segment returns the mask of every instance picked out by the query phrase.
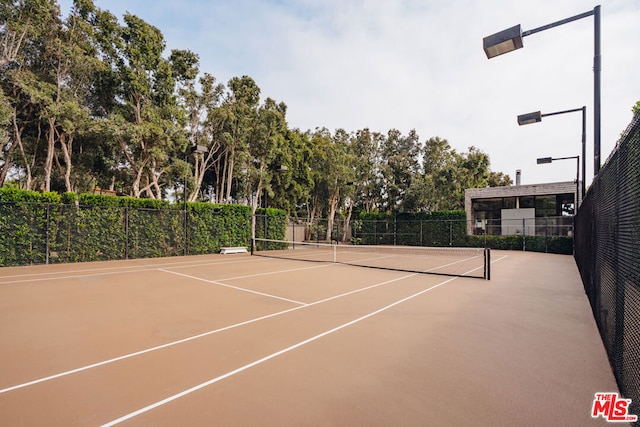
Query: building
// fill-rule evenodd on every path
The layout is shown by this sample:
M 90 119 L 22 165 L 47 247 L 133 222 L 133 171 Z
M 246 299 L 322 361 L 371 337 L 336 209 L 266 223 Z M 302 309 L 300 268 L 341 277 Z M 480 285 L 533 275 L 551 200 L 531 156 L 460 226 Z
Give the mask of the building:
M 469 234 L 508 235 L 572 235 L 573 223 L 578 187 L 574 181 L 543 184 L 519 185 L 519 175 L 517 175 L 516 185 L 505 187 L 496 187 L 465 189 L 465 208 L 467 216 L 467 230 Z M 579 197 L 578 204 L 582 201 Z

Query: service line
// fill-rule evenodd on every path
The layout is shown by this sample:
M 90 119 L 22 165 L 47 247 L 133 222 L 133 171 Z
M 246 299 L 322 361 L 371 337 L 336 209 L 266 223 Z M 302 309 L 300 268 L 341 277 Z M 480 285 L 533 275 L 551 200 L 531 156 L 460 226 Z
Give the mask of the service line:
M 458 276 L 444 281 L 376 310 L 358 318 L 317 335 L 302 341 L 243 366 L 178 393 L 114 420 L 104 424 L 102 427 L 110 427 L 164 405 L 213 384 L 268 361 L 291 351 L 329 335 L 360 322 L 396 306 L 458 279 Z M 418 274 L 416 273 L 410 276 Z
M 262 316 L 252 319 L 178 340 L 110 359 L 88 365 L 49 376 L 41 378 L 6 388 L 0 390 L 0 394 L 23 388 L 77 373 L 141 355 L 181 344 L 208 336 L 247 325 L 309 307 L 324 303 L 395 282 L 414 276 L 419 273 L 414 273 L 397 278 L 381 282 L 362 288 L 357 289 L 304 305 L 300 305 L 286 310 Z

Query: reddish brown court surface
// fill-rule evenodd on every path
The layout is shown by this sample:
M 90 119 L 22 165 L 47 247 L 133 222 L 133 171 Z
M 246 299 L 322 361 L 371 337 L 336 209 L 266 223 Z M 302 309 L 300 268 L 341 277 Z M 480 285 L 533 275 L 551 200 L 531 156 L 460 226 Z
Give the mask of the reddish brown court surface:
M 606 426 L 605 419 L 590 417 L 595 392 L 618 391 L 572 256 L 493 251 L 492 281 L 396 272 L 341 265 L 253 257 L 247 254 L 202 256 L 10 268 L 0 268 L 0 426 L 393 426 Z

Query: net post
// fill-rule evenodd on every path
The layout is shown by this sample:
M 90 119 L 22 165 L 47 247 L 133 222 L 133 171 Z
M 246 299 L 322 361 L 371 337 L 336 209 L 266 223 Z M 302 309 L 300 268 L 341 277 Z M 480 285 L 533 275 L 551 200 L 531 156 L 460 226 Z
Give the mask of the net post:
M 484 251 L 485 251 L 485 257 L 484 255 L 485 261 L 485 271 L 484 275 L 486 280 L 490 280 L 491 260 L 490 248 L 486 247 Z
M 337 263 L 337 245 L 333 245 L 333 263 Z

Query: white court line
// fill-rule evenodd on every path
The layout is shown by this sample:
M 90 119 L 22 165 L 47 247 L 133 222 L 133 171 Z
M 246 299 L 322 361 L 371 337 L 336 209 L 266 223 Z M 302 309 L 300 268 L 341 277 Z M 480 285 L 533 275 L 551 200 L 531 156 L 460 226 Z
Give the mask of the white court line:
M 360 322 L 405 302 L 415 298 L 439 287 L 458 279 L 458 276 L 444 281 L 438 284 L 411 295 L 358 318 L 329 330 L 259 359 L 253 362 L 219 376 L 200 384 L 135 411 L 102 425 L 102 427 L 110 427 L 154 409 L 180 398 L 239 373 L 261 364 L 298 348 Z
M 259 317 L 189 337 L 168 343 L 121 356 L 74 369 L 13 386 L 4 389 L 0 389 L 0 394 L 8 392 L 62 377 L 130 358 L 177 345 L 218 333 L 261 321 L 305 308 L 328 302 L 337 299 L 385 285 L 417 275 L 419 273 L 415 273 L 397 278 L 377 283 L 363 288 L 357 289 L 321 300 L 315 302 Z
M 304 306 L 309 304 L 302 302 L 278 296 L 257 291 L 226 284 L 215 280 L 210 280 L 197 277 L 185 274 L 163 269 L 158 269 L 159 271 L 184 277 L 194 280 L 202 281 L 208 283 L 240 291 L 276 299 Z
M 332 264 L 323 264 L 321 265 L 316 265 L 309 267 L 305 267 L 292 269 L 282 270 L 278 270 L 270 272 L 258 273 L 248 275 L 219 279 L 221 281 L 237 280 L 240 279 L 257 277 L 267 275 L 277 274 L 298 271 L 311 269 L 328 267 Z
M 84 274 L 73 274 L 65 276 L 48 277 L 18 280 L 2 281 L 0 285 L 16 283 L 23 283 L 43 281 L 48 281 L 97 276 L 146 272 L 160 270 L 164 265 L 160 264 L 154 267 L 142 268 L 136 270 L 122 271 L 108 271 Z M 250 258 L 245 258 L 247 259 L 230 261 L 201 263 L 194 264 L 184 267 L 192 267 L 218 265 L 247 262 Z M 78 272 L 91 271 L 93 270 L 78 270 Z M 4 276 L 7 277 L 21 277 L 19 276 Z M 40 274 L 53 274 L 51 273 L 37 273 Z M 170 267 L 168 268 L 181 268 L 179 267 Z M 73 270 L 67 272 L 73 273 Z
M 252 319 L 242 322 L 206 332 L 179 340 L 135 352 L 89 365 L 56 374 L 13 386 L 4 389 L 0 389 L 0 394 L 23 388 L 84 371 L 131 358 L 148 353 L 181 344 L 211 335 L 282 315 L 305 308 L 317 305 L 348 296 L 418 275 L 420 273 L 414 273 L 385 281 L 366 287 L 354 290 L 311 303 Z M 508 257 L 506 255 L 491 262 L 494 263 Z M 456 277 L 449 280 L 457 279 Z

